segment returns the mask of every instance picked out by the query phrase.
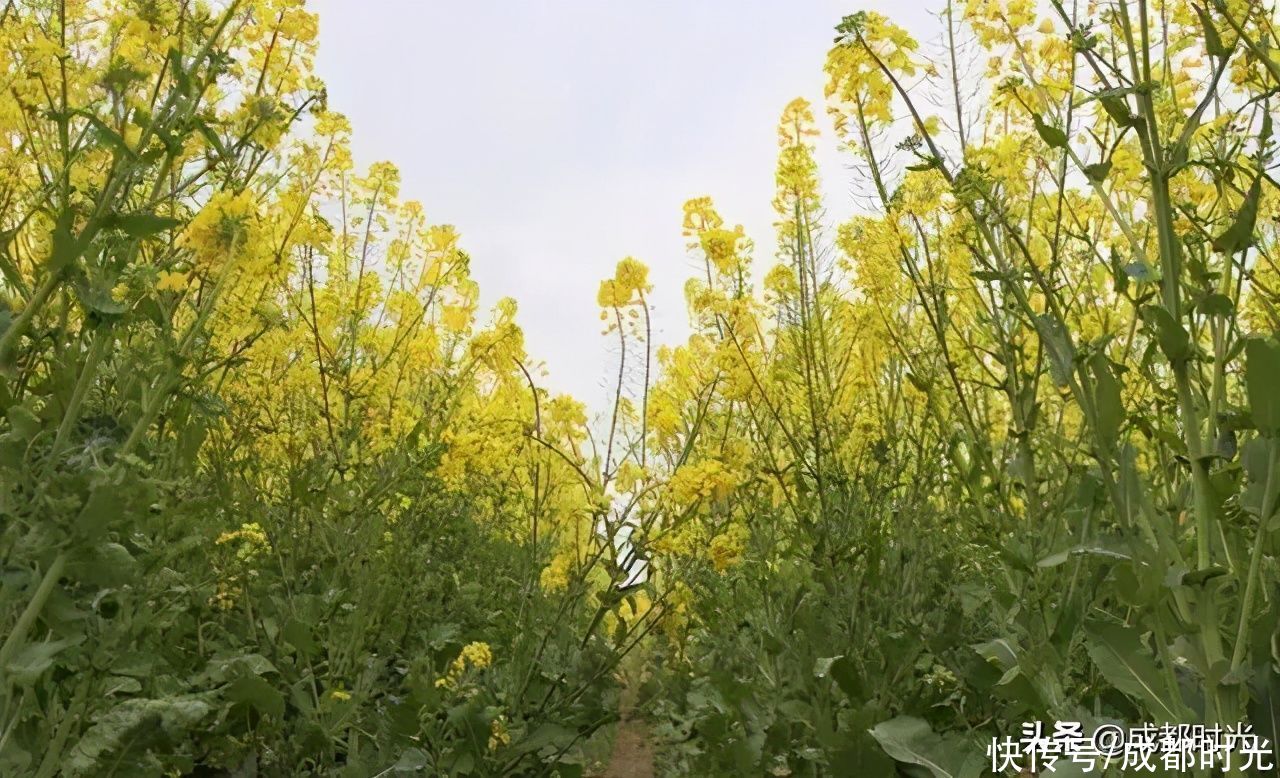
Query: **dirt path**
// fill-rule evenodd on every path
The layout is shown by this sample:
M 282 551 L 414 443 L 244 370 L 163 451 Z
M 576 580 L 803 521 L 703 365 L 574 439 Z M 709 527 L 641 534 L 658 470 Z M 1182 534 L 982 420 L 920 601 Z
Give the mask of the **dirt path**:
M 624 685 L 619 702 L 620 719 L 616 726 L 611 756 L 607 768 L 600 778 L 654 778 L 654 751 L 649 728 L 642 715 L 635 712 L 638 691 L 644 675 L 642 660 L 636 655 L 632 655 L 623 670 Z
M 653 752 L 647 725 L 641 720 L 633 720 L 624 713 L 623 718 L 618 724 L 609 765 L 602 778 L 654 778 L 653 760 Z

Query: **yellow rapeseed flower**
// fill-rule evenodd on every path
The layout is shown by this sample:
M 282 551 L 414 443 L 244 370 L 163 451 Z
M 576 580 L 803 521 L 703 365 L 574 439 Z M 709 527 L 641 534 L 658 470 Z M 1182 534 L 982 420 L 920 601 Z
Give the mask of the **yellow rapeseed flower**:
M 739 563 L 745 551 L 746 543 L 749 538 L 749 532 L 744 526 L 735 524 L 722 533 L 712 538 L 709 548 L 709 555 L 716 570 L 722 572 Z
M 239 541 L 239 546 L 236 551 L 236 557 L 242 561 L 249 562 L 262 551 L 270 548 L 270 541 L 258 522 L 243 523 L 238 530 L 222 533 L 215 541 L 215 545 L 223 545 Z
M 473 669 L 478 670 L 488 667 L 492 662 L 493 657 L 489 644 L 482 642 L 473 642 L 463 647 L 459 654 L 453 661 L 446 676 L 437 680 L 434 686 L 442 688 L 454 688 L 469 666 Z
M 173 291 L 177 292 L 185 290 L 189 283 L 187 274 L 183 273 L 168 271 L 161 273 L 155 285 L 156 289 L 162 291 Z

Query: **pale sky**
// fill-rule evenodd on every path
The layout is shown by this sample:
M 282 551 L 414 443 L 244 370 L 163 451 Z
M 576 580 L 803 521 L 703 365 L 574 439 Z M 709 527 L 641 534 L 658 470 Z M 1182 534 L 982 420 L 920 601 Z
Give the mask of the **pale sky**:
M 824 59 L 842 15 L 876 7 L 923 42 L 936 34 L 936 20 L 916 3 L 857 0 L 507 0 L 311 0 L 320 17 L 319 75 L 327 82 L 330 108 L 348 116 L 353 125 L 353 149 L 358 166 L 389 159 L 402 171 L 401 197 L 421 201 L 429 221 L 456 225 L 481 290 L 483 314 L 501 297 L 515 297 L 530 356 L 545 363 L 550 375 L 540 382 L 554 392 L 570 392 L 597 413 L 604 409 L 613 358 L 610 341 L 602 336 L 595 290 L 623 256 L 633 255 L 651 267 L 657 344 L 682 342 L 688 332 L 682 285 L 696 269 L 681 234 L 682 203 L 695 196 L 710 195 L 728 224 L 742 223 L 756 244 L 756 279 L 773 264 L 774 178 L 779 114 L 790 100 L 800 95 L 812 101 L 820 130 L 818 154 L 831 224 L 854 212 L 846 156 L 837 152 L 822 97 Z

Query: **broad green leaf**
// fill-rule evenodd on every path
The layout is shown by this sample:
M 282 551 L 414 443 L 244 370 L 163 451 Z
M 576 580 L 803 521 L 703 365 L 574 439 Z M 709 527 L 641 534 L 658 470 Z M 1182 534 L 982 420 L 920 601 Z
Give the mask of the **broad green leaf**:
M 104 542 L 86 549 L 74 561 L 68 572 L 69 577 L 86 584 L 102 587 L 117 587 L 129 582 L 135 576 L 137 565 L 135 559 L 124 546 L 113 542 Z
M 427 754 L 419 748 L 411 748 L 404 751 L 391 770 L 398 772 L 415 772 L 426 769 L 430 763 Z
M 814 676 L 818 678 L 826 678 L 830 672 L 832 665 L 844 657 L 841 655 L 831 657 L 819 658 L 815 661 L 814 672 Z
M 1102 351 L 1097 351 L 1090 360 L 1094 379 L 1094 395 L 1098 429 L 1098 433 L 1104 440 L 1111 441 L 1117 437 L 1125 417 L 1125 411 L 1122 400 L 1122 388 L 1114 373 L 1111 363 Z
M 136 154 L 130 147 L 120 133 L 105 123 L 97 116 L 87 111 L 79 110 L 72 112 L 84 118 L 91 124 L 100 140 L 118 151 L 122 155 L 130 159 L 137 160 Z
M 285 702 L 282 694 L 270 684 L 257 675 L 251 675 L 238 678 L 230 683 L 224 692 L 230 701 L 249 705 L 263 714 L 278 719 L 282 718 L 285 710 Z
M 52 249 L 47 271 L 60 273 L 64 271 L 79 257 L 82 247 L 71 231 L 74 224 L 72 211 L 65 209 L 60 212 L 57 220 L 51 232 Z
M 832 663 L 829 669 L 830 676 L 845 695 L 849 697 L 852 702 L 862 699 L 865 693 L 863 681 L 858 669 L 851 658 L 847 656 L 840 656 Z
M 527 753 L 538 751 L 549 746 L 559 747 L 577 737 L 577 732 L 554 722 L 544 722 L 536 727 L 528 736 L 517 743 L 512 743 L 518 751 Z
M 1273 339 L 1250 338 L 1245 347 L 1246 364 L 1245 371 L 1245 381 L 1252 419 L 1260 433 L 1272 437 L 1280 435 L 1280 344 Z
M 1143 701 L 1154 718 L 1154 723 L 1176 723 L 1188 720 L 1185 709 L 1180 700 L 1172 699 L 1155 663 L 1141 642 L 1137 631 L 1130 627 L 1088 621 L 1085 626 L 1087 650 L 1096 667 L 1116 689 Z
M 300 620 L 291 618 L 285 625 L 281 633 L 282 637 L 299 652 L 302 656 L 307 657 L 314 655 L 318 645 L 313 637 L 311 628 Z
M 1062 130 L 1046 123 L 1038 113 L 1033 116 L 1036 129 L 1041 138 L 1052 148 L 1065 148 L 1068 144 L 1068 139 L 1066 133 Z
M 64 650 L 82 642 L 85 638 L 81 636 L 77 638 L 60 639 L 55 641 L 27 644 L 14 655 L 5 666 L 4 671 L 10 681 L 20 686 L 29 686 L 35 684 L 42 674 L 53 666 L 55 657 Z
M 1036 317 L 1035 322 L 1036 328 L 1048 352 L 1050 371 L 1055 384 L 1060 387 L 1067 386 L 1074 368 L 1075 350 L 1071 336 L 1059 321 L 1047 315 L 1043 314 Z
M 140 692 L 142 688 L 141 683 L 135 678 L 124 676 L 114 676 L 108 678 L 102 691 L 103 696 L 109 696 L 113 694 L 132 694 Z
M 148 237 L 174 228 L 181 225 L 181 221 L 177 219 L 144 212 L 113 215 L 106 220 L 104 227 L 121 231 L 132 237 L 139 238 Z
M 1121 127 L 1131 127 L 1136 125 L 1138 120 L 1129 110 L 1126 101 L 1121 96 L 1109 95 L 1107 96 L 1099 97 L 1099 101 L 1108 115 Z
M 117 317 L 127 309 L 127 304 L 115 298 L 112 288 L 104 281 L 100 279 L 94 282 L 84 281 L 74 284 L 77 296 L 86 309 L 102 316 L 109 317 Z
M 90 540 L 95 540 L 102 537 L 112 524 L 121 521 L 124 517 L 125 504 L 123 491 L 120 485 L 109 482 L 104 479 L 97 482 L 92 488 L 85 504 L 78 514 L 75 529 L 80 536 Z
M 1093 183 L 1102 183 L 1106 178 L 1112 167 L 1112 163 L 1109 159 L 1101 162 L 1088 165 L 1083 168 L 1084 175 Z
M 217 682 L 222 682 L 248 675 L 261 675 L 278 672 L 275 666 L 265 657 L 257 653 L 218 658 L 210 661 L 205 671 L 205 675 Z
M 878 745 L 875 741 L 865 730 L 851 733 L 840 733 L 848 739 L 830 755 L 830 768 L 834 771 L 833 775 L 846 776 L 873 776 L 892 775 L 895 769 L 894 763 Z
M 1062 564 L 1072 557 L 1093 556 L 1119 561 L 1131 559 L 1129 555 L 1098 544 L 1083 544 L 1068 548 L 1045 557 L 1037 562 L 1037 566 L 1043 568 L 1051 568 Z
M 1206 53 L 1213 57 L 1225 57 L 1230 53 L 1223 43 L 1221 38 L 1206 8 L 1199 5 L 1192 5 L 1200 20 L 1204 39 Z
M 38 416 L 25 406 L 15 405 L 8 409 L 7 416 L 12 432 L 21 440 L 30 440 L 42 429 L 42 423 Z
M 1254 243 L 1253 233 L 1257 218 L 1259 204 L 1261 197 L 1261 175 L 1255 177 L 1241 204 L 1235 220 L 1230 227 L 1212 241 L 1213 248 L 1221 253 L 1230 255 L 1250 247 Z
M 1122 295 L 1126 293 L 1130 283 L 1130 279 L 1127 273 L 1122 266 L 1121 258 L 1117 249 L 1113 246 L 1110 251 L 1109 260 L 1109 265 L 1112 275 L 1114 288 L 1117 293 Z
M 1148 325 L 1153 328 L 1155 337 L 1162 351 L 1171 362 L 1183 361 L 1189 358 L 1192 352 L 1190 336 L 1184 327 L 1164 307 L 1149 305 L 1142 310 Z
M 1016 649 L 1009 641 L 1003 638 L 997 638 L 986 642 L 974 645 L 973 649 L 986 660 L 1004 672 L 1017 667 L 1018 662 Z
M 63 762 L 64 773 L 68 775 L 90 775 L 95 776 L 108 774 L 113 762 L 112 757 L 128 747 L 137 732 L 149 727 L 157 727 L 165 734 L 176 736 L 196 726 L 212 709 L 208 703 L 196 698 L 173 699 L 134 699 L 122 701 L 97 719 L 78 741 Z
M 869 732 L 890 757 L 900 762 L 923 767 L 935 778 L 967 778 L 980 776 L 983 762 L 979 755 L 965 753 L 965 749 L 954 740 L 940 736 L 924 720 L 910 716 L 899 716 L 874 726 Z
M 1250 701 L 1248 707 L 1249 721 L 1252 725 L 1254 733 L 1265 739 L 1270 741 L 1273 751 L 1280 747 L 1280 692 L 1280 675 L 1268 666 L 1251 685 Z
M 1232 317 L 1235 313 L 1235 306 L 1230 297 L 1220 293 L 1212 293 L 1199 300 L 1196 305 L 1196 310 L 1202 314 L 1208 316 Z

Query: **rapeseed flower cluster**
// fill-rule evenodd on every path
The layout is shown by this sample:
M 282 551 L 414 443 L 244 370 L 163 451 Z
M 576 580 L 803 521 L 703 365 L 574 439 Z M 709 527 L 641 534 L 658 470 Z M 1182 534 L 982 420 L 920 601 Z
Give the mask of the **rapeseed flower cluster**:
M 235 551 L 236 558 L 243 562 L 250 562 L 262 552 L 271 549 L 269 539 L 258 522 L 243 523 L 240 528 L 234 531 L 222 533 L 215 541 L 216 545 L 224 545 L 234 543 L 238 544 Z
M 463 647 L 459 654 L 452 662 L 446 675 L 436 680 L 435 686 L 439 688 L 456 689 L 459 682 L 469 668 L 473 670 L 481 670 L 492 664 L 493 655 L 489 645 L 483 642 L 472 642 Z

